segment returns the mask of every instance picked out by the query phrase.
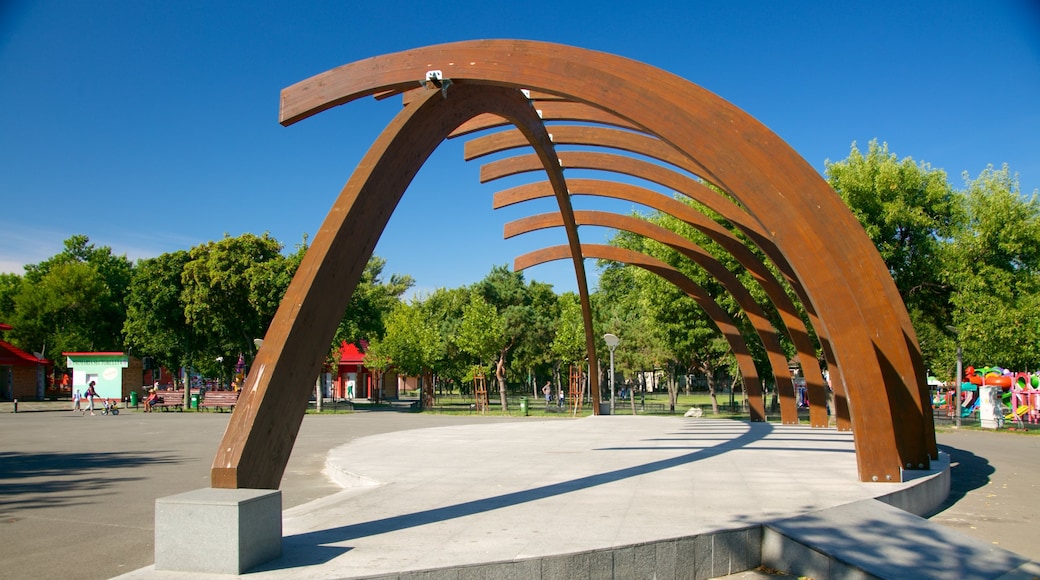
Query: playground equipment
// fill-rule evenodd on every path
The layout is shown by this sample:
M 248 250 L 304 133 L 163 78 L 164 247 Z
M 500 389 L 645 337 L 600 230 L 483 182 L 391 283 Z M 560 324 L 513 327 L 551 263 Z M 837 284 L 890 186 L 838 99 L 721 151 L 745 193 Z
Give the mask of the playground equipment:
M 965 418 L 977 416 L 982 420 L 982 408 L 986 407 L 986 426 L 1000 428 L 1007 422 L 1012 422 L 1021 428 L 1025 428 L 1025 423 L 1040 424 L 1040 373 L 1015 372 L 998 367 L 985 367 L 977 368 L 970 366 L 965 368 L 965 374 L 961 387 L 961 416 Z M 951 388 L 937 390 L 933 399 L 933 407 L 946 411 L 948 416 L 953 416 L 955 412 L 955 390 Z M 986 396 L 991 400 L 983 401 Z
M 998 386 L 1005 390 L 1009 389 L 1012 384 L 1012 372 L 999 367 L 985 367 L 978 369 L 970 366 L 965 369 L 966 379 L 973 384 L 980 386 Z
M 1014 373 L 1012 387 L 1009 392 L 1005 394 L 1008 400 L 1008 407 L 1010 411 L 1004 418 L 1010 421 L 1014 421 L 1021 427 L 1026 422 L 1033 424 L 1040 423 L 1040 375 L 1032 375 L 1028 373 Z

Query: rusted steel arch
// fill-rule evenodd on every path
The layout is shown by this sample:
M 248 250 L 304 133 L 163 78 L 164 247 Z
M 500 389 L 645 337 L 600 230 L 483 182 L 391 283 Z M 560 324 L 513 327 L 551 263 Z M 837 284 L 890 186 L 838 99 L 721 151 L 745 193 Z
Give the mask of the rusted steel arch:
M 769 235 L 762 225 L 743 208 L 695 179 L 663 166 L 639 159 L 608 153 L 581 151 L 557 151 L 558 157 L 564 169 L 583 169 L 604 171 L 637 177 L 671 189 L 687 196 L 715 212 L 724 219 L 736 225 L 754 241 L 767 240 Z M 483 184 L 506 177 L 533 171 L 534 156 L 524 154 L 492 161 L 481 166 L 480 179 Z
M 761 381 L 752 356 L 740 331 L 726 311 L 716 303 L 707 291 L 669 265 L 657 259 L 635 251 L 604 245 L 582 244 L 582 253 L 587 258 L 605 259 L 640 267 L 658 275 L 677 287 L 693 299 L 701 307 L 716 326 L 729 345 L 737 360 L 749 401 L 758 401 L 759 408 L 752 411 L 752 421 L 765 421 L 764 410 L 761 406 Z M 534 266 L 568 257 L 566 246 L 554 246 L 527 253 L 517 257 L 514 261 L 514 270 L 521 271 Z
M 711 254 L 693 242 L 667 229 L 642 219 L 607 212 L 580 210 L 574 210 L 575 221 L 578 226 L 589 225 L 625 230 L 653 240 L 670 247 L 686 258 L 695 263 L 716 279 L 735 300 L 746 315 L 764 348 L 781 398 L 781 421 L 786 424 L 798 424 L 798 412 L 787 358 L 780 344 L 776 331 L 765 312 L 735 275 L 726 268 Z M 507 223 L 504 229 L 504 237 L 509 238 L 545 228 L 564 226 L 561 217 L 557 212 L 531 216 Z M 754 422 L 764 420 L 764 408 L 751 408 L 751 418 Z M 760 389 L 756 404 L 761 405 Z
M 589 145 L 617 149 L 656 159 L 697 175 L 702 175 L 706 170 L 661 141 L 645 134 L 599 127 L 554 125 L 550 129 L 555 144 Z M 806 382 L 810 403 L 810 424 L 815 427 L 826 427 L 830 423 L 826 405 L 826 386 L 810 341 L 806 344 L 796 342 L 800 362 L 806 375 Z M 766 254 L 777 264 L 802 301 L 811 317 L 815 315 L 810 302 L 786 260 L 771 240 L 756 234 L 754 221 L 750 216 L 738 221 L 735 213 L 727 213 L 730 220 L 743 230 L 751 232 Z M 515 131 L 503 131 L 472 139 L 466 143 L 464 157 L 469 160 L 523 146 L 523 142 Z M 668 178 L 667 174 L 658 172 L 656 177 L 648 175 L 646 169 L 650 164 L 639 162 L 634 169 L 639 170 L 639 176 L 662 183 L 694 199 L 712 202 L 718 195 L 694 181 L 684 177 Z M 583 163 L 582 168 L 608 170 L 612 162 L 587 156 L 575 158 L 565 153 L 566 164 Z M 836 402 L 839 429 L 848 430 L 849 424 L 843 389 L 839 387 L 839 393 Z M 731 209 L 730 204 L 720 202 L 727 211 Z M 812 354 L 812 362 L 805 360 L 808 353 Z M 513 163 L 502 160 L 501 165 Z M 819 333 L 821 326 L 813 325 Z M 830 368 L 836 369 L 833 359 Z M 497 173 L 490 169 L 488 173 Z
M 704 178 L 710 182 L 710 176 L 704 174 L 707 170 L 699 166 L 663 142 L 643 133 L 592 126 L 555 125 L 546 128 L 551 133 L 554 145 L 582 145 L 608 148 L 635 153 L 656 159 Z M 464 158 L 468 161 L 487 155 L 526 146 L 521 140 L 522 136 L 514 131 L 500 131 L 495 133 L 473 138 L 466 142 L 464 150 Z
M 898 481 L 903 467 L 927 466 L 936 451 L 922 360 L 909 319 L 882 261 L 847 208 L 814 170 L 777 136 L 739 109 L 698 86 L 653 67 L 613 55 L 542 42 L 506 40 L 488 40 L 446 44 L 372 58 L 339 67 L 285 89 L 282 95 L 282 123 L 288 124 L 356 98 L 408 86 L 434 68 L 458 84 L 477 83 L 545 91 L 607 110 L 665 141 L 714 172 L 713 182 L 736 197 L 764 225 L 805 285 L 831 343 L 848 392 L 854 425 L 860 478 L 869 481 Z
M 541 121 L 519 91 L 494 86 L 454 86 L 446 99 L 439 90 L 431 90 L 398 114 L 373 145 L 347 183 L 315 237 L 293 279 L 268 330 L 212 465 L 211 482 L 212 487 L 277 489 L 306 408 L 307 399 L 337 325 L 379 237 L 408 184 L 431 153 L 454 128 L 475 115 L 489 111 L 510 119 L 525 131 L 546 160 L 546 168 L 573 225 L 573 216 L 553 150 Z M 568 246 L 584 271 L 575 229 L 574 246 Z
M 811 302 L 805 294 L 795 273 L 773 241 L 764 235 L 757 221 L 751 215 L 739 215 L 728 200 L 718 201 L 718 194 L 695 180 L 644 161 L 637 161 L 616 171 L 649 180 L 669 188 L 697 201 L 721 215 L 751 237 L 777 266 L 800 295 L 807 308 L 811 310 Z M 583 127 L 553 126 L 553 143 L 606 147 L 626 151 L 659 160 L 689 172 L 704 177 L 702 167 L 678 154 L 675 149 L 660 141 L 646 135 L 598 127 Z M 466 145 L 467 159 L 523 146 L 516 131 L 504 131 L 496 134 L 470 140 Z M 594 153 L 566 153 L 568 167 L 608 171 L 614 171 L 616 158 Z M 514 165 L 514 171 L 530 164 L 530 159 L 521 157 L 511 161 L 502 160 L 499 165 Z M 490 179 L 505 169 L 492 166 L 487 169 Z
M 579 120 L 615 126 L 633 130 L 640 130 L 640 128 L 603 110 L 592 108 L 582 103 L 562 101 L 544 101 L 536 104 L 544 121 L 574 121 Z M 501 118 L 491 115 L 484 115 L 475 118 L 461 126 L 450 137 L 454 138 L 460 136 L 489 129 L 502 127 L 506 125 Z
M 813 318 L 812 296 L 802 285 L 799 278 L 780 249 L 755 220 L 751 219 L 743 210 L 695 180 L 661 166 L 637 159 L 603 153 L 573 152 L 559 152 L 562 164 L 567 168 L 589 169 L 620 173 L 648 180 L 684 194 L 719 214 L 743 233 L 775 263 L 805 305 L 822 342 L 828 334 L 822 317 Z M 534 170 L 533 159 L 530 155 L 521 155 L 482 165 L 481 178 L 491 180 Z M 835 393 L 842 393 L 845 397 L 836 397 L 836 405 L 840 428 L 845 426 L 842 417 L 852 415 L 845 410 L 848 405 L 847 386 L 843 383 L 834 387 Z M 825 395 L 818 389 L 809 392 L 817 410 L 816 423 L 823 420 L 819 413 L 825 406 Z M 831 352 L 833 361 L 838 362 L 825 342 L 824 353 Z M 835 363 L 834 368 L 840 371 L 840 367 Z
M 554 143 L 561 144 L 589 145 L 619 149 L 656 159 L 703 177 L 704 170 L 700 165 L 681 156 L 670 146 L 649 136 L 599 127 L 580 127 L 552 126 Z M 778 268 L 798 295 L 810 316 L 815 317 L 811 301 L 790 265 L 772 240 L 762 235 L 755 220 L 750 216 L 738 220 L 736 213 L 722 214 L 750 237 Z M 718 195 L 694 181 L 680 176 L 670 177 L 664 167 L 659 173 L 651 174 L 641 171 L 638 176 L 666 186 L 710 207 Z M 479 156 L 521 146 L 518 136 L 514 131 L 505 131 L 498 134 L 475 139 L 467 143 L 467 154 Z M 578 157 L 567 156 L 568 162 L 580 164 L 581 168 L 610 171 L 611 159 L 586 155 Z M 634 170 L 647 167 L 644 161 L 634 165 Z M 732 206 L 723 202 L 720 207 L 728 212 Z M 819 333 L 819 326 L 813 323 Z
M 580 178 L 567 180 L 571 195 L 586 195 L 624 200 L 639 204 L 672 216 L 701 231 L 734 257 L 758 282 L 780 315 L 784 328 L 795 347 L 799 361 L 805 373 L 810 399 L 810 422 L 815 427 L 826 427 L 829 421 L 826 406 L 826 386 L 812 341 L 794 303 L 772 273 L 748 247 L 728 230 L 689 205 L 667 196 L 635 185 L 610 181 Z M 551 196 L 552 191 L 547 182 L 535 182 L 495 192 L 492 206 L 497 209 L 529 200 Z M 850 431 L 851 427 L 843 388 L 839 385 L 834 391 L 835 412 L 838 430 Z M 829 350 L 825 336 L 818 336 L 826 354 Z M 837 364 L 829 366 L 832 376 L 838 371 Z M 810 318 L 816 316 L 809 311 Z
M 580 151 L 557 152 L 564 168 L 596 170 L 627 175 L 653 182 L 683 194 L 718 214 L 731 224 L 735 226 L 777 263 L 781 271 L 790 268 L 782 254 L 756 220 L 735 204 L 695 179 L 663 166 L 638 159 L 607 153 Z M 535 170 L 534 159 L 531 155 L 518 155 L 487 163 L 481 167 L 481 181 L 485 182 Z M 821 427 L 827 425 L 826 400 L 822 376 L 812 369 L 815 362 L 805 368 L 813 382 L 809 391 L 811 424 Z M 789 282 L 807 305 L 809 297 L 800 286 L 794 272 L 790 271 Z M 787 388 L 780 381 L 777 388 Z M 673 200 L 675 206 L 681 203 Z M 822 324 L 817 329 L 823 328 Z

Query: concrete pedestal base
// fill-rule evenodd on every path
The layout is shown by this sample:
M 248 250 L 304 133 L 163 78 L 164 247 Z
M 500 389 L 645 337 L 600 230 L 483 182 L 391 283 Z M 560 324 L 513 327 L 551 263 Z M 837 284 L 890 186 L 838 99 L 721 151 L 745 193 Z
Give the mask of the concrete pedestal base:
M 231 489 L 206 488 L 157 499 L 155 517 L 155 570 L 163 570 L 231 574 L 240 574 L 255 566 L 279 557 L 281 553 L 282 531 L 281 492 L 277 490 Z

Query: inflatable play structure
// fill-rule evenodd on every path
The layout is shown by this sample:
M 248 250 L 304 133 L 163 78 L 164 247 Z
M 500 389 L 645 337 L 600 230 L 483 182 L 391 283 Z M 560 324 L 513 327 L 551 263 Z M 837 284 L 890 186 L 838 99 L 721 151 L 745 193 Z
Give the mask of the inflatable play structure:
M 977 368 L 968 365 L 965 369 L 961 385 L 961 414 L 963 418 L 981 416 L 980 409 L 985 406 L 993 409 L 998 427 L 1009 421 L 1023 427 L 1026 422 L 1034 425 L 1040 423 L 1040 373 L 1015 372 L 998 367 L 985 367 Z M 948 416 L 952 416 L 956 413 L 955 388 L 948 387 L 936 391 L 933 400 L 933 406 L 937 409 L 945 410 Z M 986 393 L 990 393 L 991 400 L 984 400 Z

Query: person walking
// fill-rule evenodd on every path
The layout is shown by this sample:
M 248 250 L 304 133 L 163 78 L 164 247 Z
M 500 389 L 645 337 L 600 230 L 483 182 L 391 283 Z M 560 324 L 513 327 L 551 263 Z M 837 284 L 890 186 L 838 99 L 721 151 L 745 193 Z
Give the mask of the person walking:
M 547 406 L 549 405 L 552 399 L 551 380 L 543 386 L 542 390 L 545 397 L 545 401 Z
M 82 394 L 80 389 L 76 389 L 72 396 L 73 406 L 73 411 L 77 410 L 81 410 L 81 404 Z
M 87 390 L 85 394 L 88 402 L 88 407 L 82 411 L 82 414 L 86 414 L 86 410 L 89 410 L 91 415 L 94 416 L 94 399 L 97 395 L 95 388 L 95 381 L 90 381 Z

